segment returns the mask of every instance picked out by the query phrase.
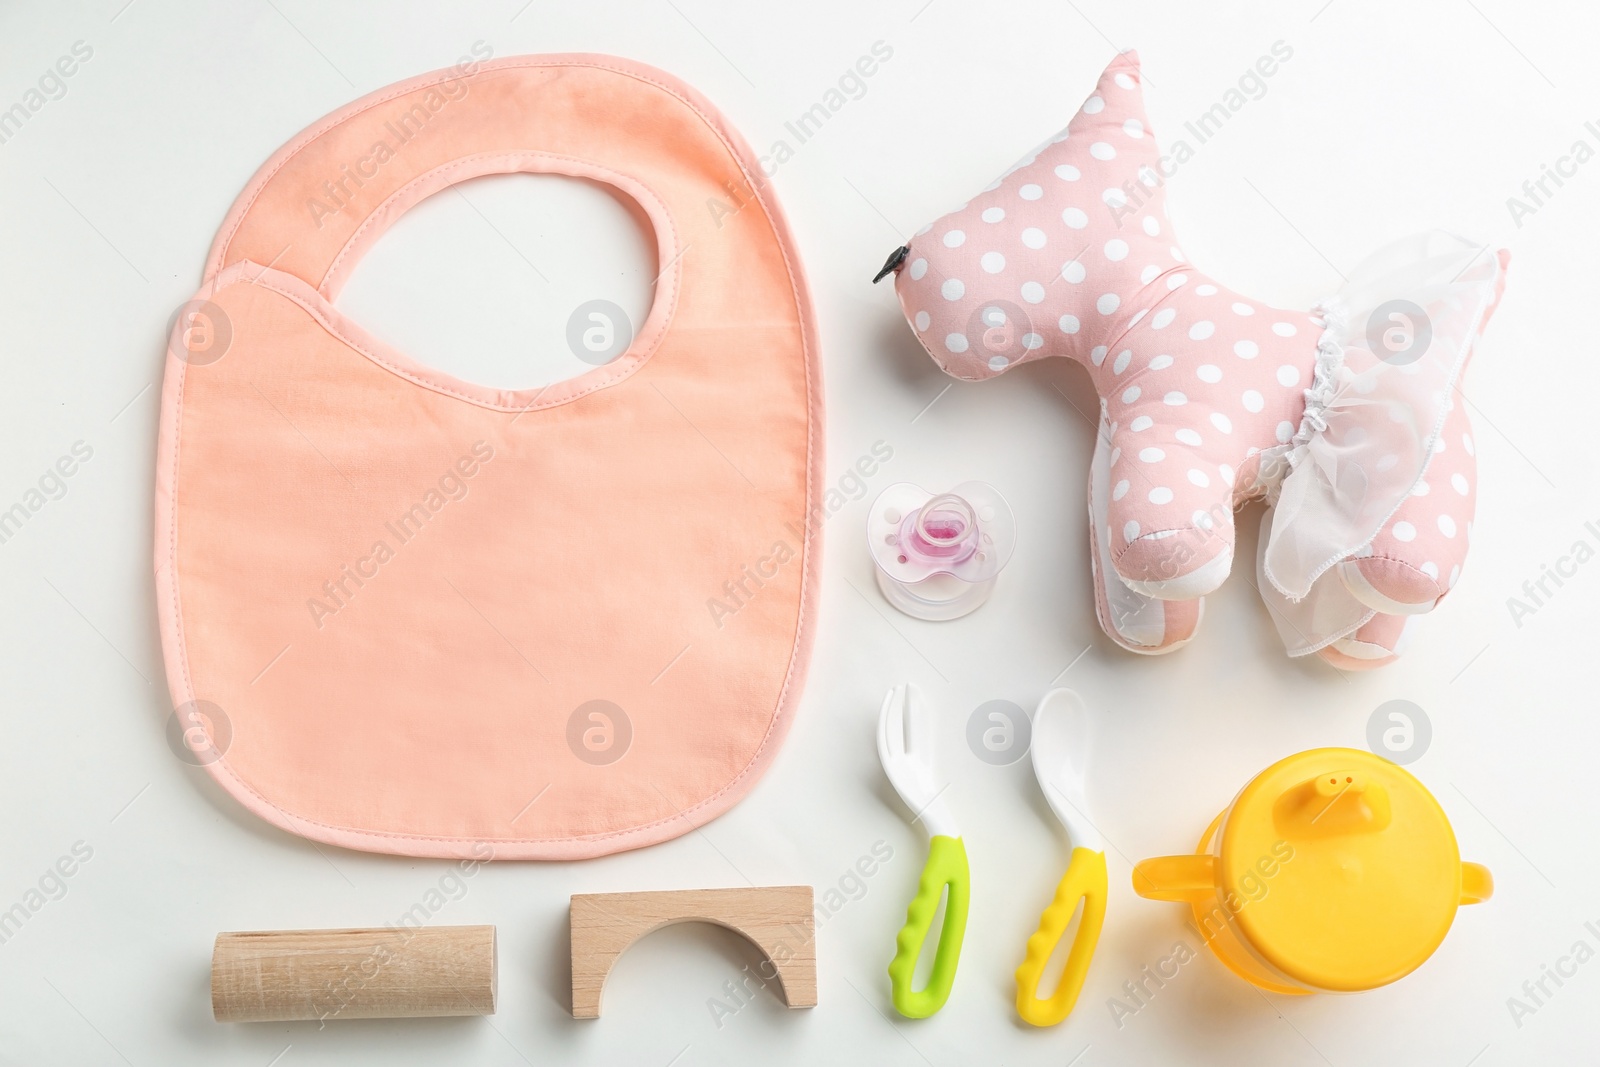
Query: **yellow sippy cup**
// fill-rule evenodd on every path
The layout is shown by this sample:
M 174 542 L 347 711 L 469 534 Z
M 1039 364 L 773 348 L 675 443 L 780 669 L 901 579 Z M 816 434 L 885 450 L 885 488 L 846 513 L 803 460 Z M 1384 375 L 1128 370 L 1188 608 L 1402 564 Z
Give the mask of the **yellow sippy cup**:
M 1485 902 L 1494 892 L 1491 873 L 1478 863 L 1462 862 L 1450 823 L 1436 800 L 1414 776 L 1389 761 L 1360 750 L 1323 747 L 1287 757 L 1254 777 L 1206 830 L 1195 854 L 1154 858 L 1138 863 L 1133 872 L 1133 889 L 1143 897 L 1191 904 L 1197 929 L 1211 950 L 1236 974 L 1262 988 L 1280 993 L 1355 992 L 1391 983 L 1423 964 L 1443 940 L 1461 904 Z

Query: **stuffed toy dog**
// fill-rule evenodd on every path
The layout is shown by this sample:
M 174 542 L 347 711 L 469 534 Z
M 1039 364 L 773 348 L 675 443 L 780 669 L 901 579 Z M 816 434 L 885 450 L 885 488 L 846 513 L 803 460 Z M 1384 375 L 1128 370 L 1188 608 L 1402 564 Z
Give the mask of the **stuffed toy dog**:
M 1474 451 L 1466 414 L 1453 398 L 1465 365 L 1500 296 L 1508 256 L 1438 232 L 1400 241 L 1358 267 L 1339 294 L 1309 311 L 1284 311 L 1232 291 L 1189 265 L 1166 215 L 1163 158 L 1145 116 L 1137 57 L 1127 52 L 1114 60 L 1069 126 L 965 205 L 922 230 L 888 262 L 904 314 L 933 360 L 957 379 L 982 380 L 1046 356 L 1069 357 L 1088 370 L 1100 399 L 1099 427 L 1088 487 L 1092 561 L 1100 626 L 1120 646 L 1139 653 L 1167 653 L 1195 636 L 1206 594 L 1221 586 L 1234 562 L 1234 508 L 1255 497 L 1267 501 L 1257 564 L 1259 590 L 1292 657 L 1314 653 L 1342 668 L 1367 669 L 1393 660 L 1412 617 L 1435 608 L 1459 578 L 1476 503 Z

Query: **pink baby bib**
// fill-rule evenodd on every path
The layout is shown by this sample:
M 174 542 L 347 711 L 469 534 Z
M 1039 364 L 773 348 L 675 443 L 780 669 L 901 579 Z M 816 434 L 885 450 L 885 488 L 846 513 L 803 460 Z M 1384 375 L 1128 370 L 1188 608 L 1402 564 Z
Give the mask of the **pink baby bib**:
M 816 614 L 822 395 L 813 310 L 790 234 L 749 147 L 705 99 L 664 72 L 604 55 L 514 57 L 425 75 L 371 94 L 315 124 L 270 158 L 235 203 L 213 245 L 201 290 L 180 315 L 164 372 L 154 549 L 162 639 L 171 696 L 199 761 L 248 809 L 293 833 L 346 847 L 415 856 L 572 860 L 669 840 L 719 815 L 749 790 L 787 732 L 806 666 Z M 475 176 L 518 172 L 557 173 L 602 183 L 637 205 L 653 226 L 661 270 L 650 314 L 623 355 L 576 378 L 539 389 L 499 390 L 454 379 L 412 360 L 341 315 L 331 303 L 361 255 L 399 215 L 424 198 Z M 730 581 L 745 591 L 728 611 Z

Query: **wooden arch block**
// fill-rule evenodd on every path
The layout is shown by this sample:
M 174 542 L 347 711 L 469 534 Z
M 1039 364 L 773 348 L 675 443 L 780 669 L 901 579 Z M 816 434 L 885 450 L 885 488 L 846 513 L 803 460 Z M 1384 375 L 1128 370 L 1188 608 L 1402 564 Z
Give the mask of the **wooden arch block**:
M 599 1018 L 603 983 L 616 960 L 634 941 L 663 926 L 686 922 L 709 922 L 740 933 L 765 955 L 773 972 L 788 1008 L 815 1007 L 817 1000 L 813 891 L 810 885 L 721 889 L 587 894 L 573 894 L 570 905 L 573 1016 L 579 1018 Z

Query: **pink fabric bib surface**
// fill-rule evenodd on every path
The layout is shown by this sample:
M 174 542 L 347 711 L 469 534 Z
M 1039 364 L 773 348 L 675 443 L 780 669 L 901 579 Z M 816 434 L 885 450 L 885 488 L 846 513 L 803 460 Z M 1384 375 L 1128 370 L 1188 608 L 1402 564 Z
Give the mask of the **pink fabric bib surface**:
M 202 761 L 232 796 L 271 823 L 318 841 L 401 855 L 549 859 L 590 857 L 667 840 L 718 816 L 753 786 L 788 729 L 809 653 L 816 612 L 822 396 L 813 312 L 792 239 L 748 146 L 699 94 L 659 71 L 610 56 L 558 55 L 509 58 L 419 77 L 364 97 L 304 131 L 263 166 L 233 207 L 212 247 L 201 291 L 179 316 L 165 372 L 158 460 L 155 551 L 164 658 L 179 721 L 203 732 Z M 636 204 L 652 225 L 661 269 L 650 314 L 620 358 L 543 389 L 499 390 L 460 381 L 422 365 L 365 332 L 331 305 L 361 254 L 411 205 L 470 177 L 515 172 L 557 173 L 602 183 Z

